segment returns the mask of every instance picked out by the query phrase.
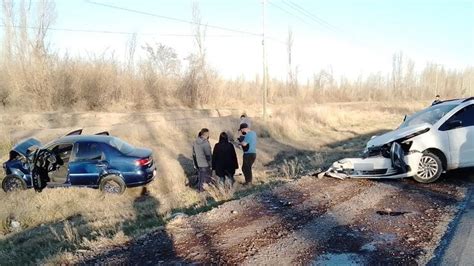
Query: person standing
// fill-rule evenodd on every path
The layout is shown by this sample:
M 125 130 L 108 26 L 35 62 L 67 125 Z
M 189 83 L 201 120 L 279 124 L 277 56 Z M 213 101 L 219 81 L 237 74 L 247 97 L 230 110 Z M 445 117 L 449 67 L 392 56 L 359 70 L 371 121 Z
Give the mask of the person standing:
M 440 97 L 440 95 L 436 95 L 435 98 L 436 99 L 432 102 L 431 106 L 432 104 L 432 106 L 437 104 L 441 102 Z
M 247 125 L 250 129 L 251 125 L 251 121 L 249 117 L 244 113 L 240 116 L 240 122 L 239 127 L 242 124 L 247 124 Z
M 252 168 L 254 163 L 256 159 L 256 154 L 257 136 L 256 132 L 252 131 L 246 123 L 242 123 L 239 128 L 240 133 L 243 138 L 239 138 L 240 144 L 242 147 L 244 152 L 243 157 L 242 173 L 244 174 L 245 180 L 244 186 L 252 183 L 253 177 Z
M 229 178 L 232 186 L 234 184 L 234 180 L 235 170 L 238 169 L 238 165 L 237 156 L 233 144 L 229 142 L 228 133 L 222 132 L 219 138 L 219 142 L 214 146 L 212 158 L 212 168 L 217 176 L 225 183 L 226 178 Z
M 203 128 L 199 133 L 197 138 L 193 145 L 193 157 L 195 166 L 198 170 L 198 190 L 203 192 L 203 185 L 210 182 L 211 178 L 212 155 L 211 151 L 211 147 L 209 141 L 209 131 L 207 128 Z

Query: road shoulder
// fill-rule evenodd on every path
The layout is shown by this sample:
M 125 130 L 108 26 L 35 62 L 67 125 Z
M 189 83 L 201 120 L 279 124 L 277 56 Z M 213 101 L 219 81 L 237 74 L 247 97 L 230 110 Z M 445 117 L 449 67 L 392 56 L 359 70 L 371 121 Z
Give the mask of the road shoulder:
M 474 265 L 474 190 L 474 184 L 471 184 L 465 203 L 461 207 L 460 213 L 453 221 L 451 232 L 448 232 L 444 241 L 447 244 L 442 244 L 438 259 L 435 258 L 430 264 L 433 265 Z M 474 178 L 471 178 L 472 181 Z

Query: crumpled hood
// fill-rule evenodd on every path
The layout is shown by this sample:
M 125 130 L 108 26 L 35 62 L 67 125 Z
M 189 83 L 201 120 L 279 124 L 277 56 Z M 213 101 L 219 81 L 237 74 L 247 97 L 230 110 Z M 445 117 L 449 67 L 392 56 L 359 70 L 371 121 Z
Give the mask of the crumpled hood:
M 14 151 L 26 157 L 27 157 L 28 153 L 28 149 L 34 146 L 39 147 L 41 147 L 41 145 L 40 141 L 34 138 L 31 138 L 21 141 L 15 145 L 12 149 L 12 151 Z
M 424 124 L 415 125 L 397 129 L 378 136 L 373 137 L 367 144 L 367 148 L 380 146 L 408 136 L 424 130 L 430 129 L 431 125 L 428 123 L 422 123 Z

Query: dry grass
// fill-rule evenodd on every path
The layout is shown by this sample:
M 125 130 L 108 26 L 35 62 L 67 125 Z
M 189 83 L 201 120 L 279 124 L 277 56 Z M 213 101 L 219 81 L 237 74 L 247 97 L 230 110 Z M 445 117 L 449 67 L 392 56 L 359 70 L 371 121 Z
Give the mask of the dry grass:
M 219 180 L 214 184 L 212 183 L 204 185 L 204 189 L 205 191 L 213 200 L 218 202 L 225 201 L 232 199 L 236 190 L 236 187 L 231 185 L 233 184 L 228 180 L 222 181 L 223 180 Z
M 148 186 L 148 193 L 143 195 L 141 188 L 129 189 L 122 196 L 104 195 L 97 190 L 76 188 L 64 189 L 47 189 L 41 193 L 26 191 L 14 194 L 0 193 L 1 206 L 0 211 L 0 261 L 15 264 L 58 262 L 69 261 L 77 250 L 102 248 L 121 243 L 164 224 L 172 212 L 181 211 L 193 213 L 205 210 L 219 202 L 246 195 L 239 184 L 232 188 L 227 184 L 209 185 L 203 195 L 185 185 L 192 168 L 190 145 L 201 127 L 211 128 L 211 144 L 215 143 L 221 131 L 234 131 L 238 122 L 238 115 L 224 118 L 210 111 L 190 112 L 183 111 L 170 114 L 165 112 L 146 114 L 106 113 L 52 114 L 38 115 L 32 118 L 28 115 L 8 119 L 9 115 L 0 115 L 0 119 L 6 123 L 3 129 L 6 136 L 12 136 L 2 145 L 4 152 L 19 138 L 31 136 L 47 141 L 81 125 L 90 133 L 108 129 L 114 134 L 136 145 L 152 147 L 159 169 L 159 177 Z M 309 170 L 323 166 L 331 161 L 363 146 L 365 140 L 375 131 L 393 128 L 401 119 L 404 113 L 423 107 L 425 103 L 396 104 L 378 103 L 370 107 L 364 104 L 334 104 L 298 106 L 284 105 L 274 108 L 270 118 L 265 121 L 254 119 L 255 129 L 260 135 L 258 158 L 255 171 L 255 183 L 264 185 L 276 179 L 274 174 L 266 174 L 266 170 L 277 167 L 286 177 L 294 178 Z M 10 224 L 13 219 L 21 223 L 21 232 L 12 232 Z M 45 247 L 41 252 L 36 251 L 38 246 Z M 191 119 L 180 120 L 183 116 Z M 55 125 L 57 129 L 48 129 Z M 252 115 L 252 110 L 246 110 Z

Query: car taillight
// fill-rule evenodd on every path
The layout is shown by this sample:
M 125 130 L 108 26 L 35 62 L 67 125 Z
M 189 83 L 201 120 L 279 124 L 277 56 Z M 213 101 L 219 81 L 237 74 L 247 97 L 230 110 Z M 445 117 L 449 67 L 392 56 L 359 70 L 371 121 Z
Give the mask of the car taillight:
M 152 160 L 151 158 L 143 158 L 136 161 L 136 163 L 137 166 L 146 166 L 150 164 L 151 164 Z

